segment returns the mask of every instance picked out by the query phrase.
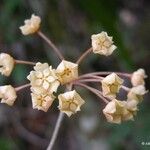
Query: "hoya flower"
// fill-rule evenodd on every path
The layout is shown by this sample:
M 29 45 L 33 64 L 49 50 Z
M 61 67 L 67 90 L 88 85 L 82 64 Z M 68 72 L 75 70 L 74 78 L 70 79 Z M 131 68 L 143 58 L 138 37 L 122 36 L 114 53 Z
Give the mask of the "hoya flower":
M 80 111 L 80 108 L 85 102 L 75 90 L 67 92 L 66 92 L 62 94 L 61 93 L 58 97 L 59 101 L 59 105 L 58 107 L 60 110 L 61 111 L 65 113 L 70 117 L 71 115 L 77 113 L 75 112 Z
M 21 26 L 20 29 L 22 33 L 22 34 L 27 35 L 32 34 L 38 31 L 40 27 L 41 19 L 39 16 L 34 16 L 36 15 L 32 14 L 31 18 L 24 21 L 25 25 Z
M 17 97 L 16 93 L 15 88 L 14 88 L 10 85 L 6 85 L 4 86 L 0 86 L 0 95 L 1 103 L 5 103 L 9 105 L 10 106 L 12 106 L 14 103 Z
M 133 120 L 134 115 L 136 114 L 137 108 L 137 103 L 135 103 L 135 101 L 128 102 L 126 101 L 120 101 L 115 99 L 113 100 L 107 104 L 105 108 L 104 107 L 103 112 L 108 122 L 120 124 L 122 121 Z
M 32 103 L 33 109 L 34 109 L 43 110 L 41 111 L 47 112 L 49 108 L 52 104 L 55 98 L 55 96 L 54 95 L 47 92 L 48 93 L 43 94 L 39 94 L 31 93 L 32 99 Z
M 108 96 L 110 98 L 114 98 L 116 97 L 116 93 L 118 93 L 121 86 L 123 82 L 123 81 L 117 74 L 113 73 L 105 77 L 102 81 L 102 91 L 104 96 Z
M 141 85 L 131 88 L 131 90 L 129 92 L 127 96 L 128 98 L 128 100 L 136 100 L 137 102 L 141 102 L 143 99 L 144 94 L 148 93 L 147 92 L 145 88 L 145 86 Z
M 94 53 L 98 53 L 98 54 L 107 56 L 111 55 L 113 51 L 117 48 L 113 43 L 114 43 L 112 39 L 113 39 L 112 37 L 108 36 L 106 32 L 102 31 L 101 33 L 92 35 L 91 37 L 92 41 L 92 48 Z
M 109 102 L 103 110 L 103 112 L 108 122 L 115 123 L 116 123 L 120 124 L 122 120 L 122 114 L 124 114 L 125 110 L 126 112 L 124 102 L 116 100 L 111 100 L 113 101 Z
M 62 83 L 60 84 L 64 84 L 74 80 L 78 78 L 78 64 L 73 63 L 68 61 L 63 60 L 58 66 L 56 70 L 56 72 L 60 82 Z
M 31 71 L 28 77 L 26 78 L 30 80 L 32 88 L 31 87 L 32 91 L 33 92 L 39 94 L 44 92 L 44 91 L 52 93 L 57 91 L 57 89 L 60 84 L 57 77 L 55 73 L 55 70 L 50 66 L 46 63 L 41 64 L 43 63 L 38 62 L 34 68 L 34 71 Z
M 11 73 L 14 67 L 15 62 L 13 58 L 8 54 L 4 53 L 1 53 L 0 56 L 0 72 L 2 75 L 9 76 Z
M 145 78 L 148 76 L 145 74 L 145 70 L 143 69 L 138 69 L 137 71 L 133 72 L 131 79 L 131 82 L 133 86 L 144 85 L 145 84 L 144 79 Z

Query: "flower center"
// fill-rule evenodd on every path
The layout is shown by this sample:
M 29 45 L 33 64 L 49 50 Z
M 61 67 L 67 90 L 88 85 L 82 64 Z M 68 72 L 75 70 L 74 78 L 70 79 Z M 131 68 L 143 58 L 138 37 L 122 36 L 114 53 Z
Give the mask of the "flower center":
M 37 105 L 42 107 L 43 103 L 43 102 L 47 101 L 43 98 L 45 97 L 41 97 L 37 99 Z
M 71 72 L 72 71 L 68 68 L 67 67 L 64 71 L 64 75 L 65 75 L 69 76 Z
M 77 107 L 77 104 L 73 101 L 75 100 L 71 99 L 66 101 L 63 103 L 63 110 L 75 112 Z
M 116 93 L 118 90 L 118 85 L 112 84 L 110 86 L 110 90 L 112 93 Z

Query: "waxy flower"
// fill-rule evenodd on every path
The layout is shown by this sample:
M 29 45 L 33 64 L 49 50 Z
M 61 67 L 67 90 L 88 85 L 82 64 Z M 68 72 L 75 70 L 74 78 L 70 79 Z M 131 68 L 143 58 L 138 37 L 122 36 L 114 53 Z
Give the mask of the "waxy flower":
M 131 90 L 129 92 L 127 96 L 128 98 L 128 100 L 136 100 L 137 102 L 141 102 L 143 99 L 144 94 L 148 93 L 147 92 L 145 88 L 145 86 L 141 85 L 131 88 Z
M 36 109 L 41 110 L 45 112 L 47 112 L 49 108 L 52 104 L 55 98 L 56 97 L 52 94 L 47 92 L 48 93 L 43 94 L 39 94 L 31 93 L 32 99 L 32 103 L 33 109 Z
M 120 101 L 115 99 L 113 100 L 107 104 L 105 108 L 104 107 L 103 112 L 108 122 L 120 124 L 122 121 L 133 120 L 134 115 L 136 114 L 137 108 L 137 103 L 135 103 L 135 101 L 128 102 L 126 101 Z
M 43 93 L 44 91 L 52 93 L 57 91 L 57 89 L 60 84 L 57 77 L 55 73 L 55 70 L 50 66 L 46 63 L 41 64 L 43 63 L 38 62 L 34 68 L 35 71 L 31 71 L 28 77 L 26 77 L 30 80 L 32 88 L 31 86 L 31 88 L 32 92 L 39 94 Z
M 36 15 L 32 14 L 31 19 L 28 19 L 24 21 L 25 25 L 21 26 L 20 29 L 22 33 L 22 34 L 27 35 L 32 34 L 38 31 L 40 27 L 41 19 L 39 16 L 34 16 Z
M 145 74 L 145 70 L 143 69 L 138 69 L 137 71 L 133 72 L 131 79 L 131 82 L 133 86 L 144 85 L 145 84 L 144 79 L 148 76 Z
M 121 86 L 123 82 L 123 81 L 117 74 L 113 73 L 105 77 L 102 81 L 102 91 L 104 96 L 108 96 L 110 98 L 114 98 L 116 97 L 116 93 L 118 93 Z
M 1 53 L 0 56 L 0 72 L 2 75 L 9 76 L 11 73 L 14 67 L 14 63 L 15 63 L 14 59 L 9 55 L 5 53 Z
M 14 103 L 17 97 L 16 93 L 15 88 L 14 88 L 10 85 L 6 85 L 4 86 L 0 86 L 0 95 L 1 103 L 5 103 L 9 105 L 10 106 L 12 106 Z
M 92 48 L 94 53 L 98 53 L 98 54 L 107 56 L 111 55 L 113 51 L 117 48 L 113 43 L 114 43 L 112 39 L 113 39 L 112 37 L 108 36 L 106 32 L 102 31 L 104 32 L 98 33 L 100 34 L 95 34 L 91 36 L 92 42 Z
M 113 101 L 109 102 L 103 110 L 103 112 L 108 122 L 115 123 L 119 123 L 117 124 L 121 123 L 122 119 L 122 115 L 125 111 L 124 105 L 125 107 L 124 102 L 116 100 L 111 100 Z
M 57 75 L 59 80 L 61 83 L 62 84 L 64 84 L 74 80 L 78 78 L 78 64 L 73 63 L 68 61 L 63 60 L 58 66 L 56 70 Z
M 59 101 L 59 106 L 57 107 L 61 110 L 59 111 L 66 113 L 69 117 L 73 114 L 74 114 L 78 111 L 80 111 L 80 108 L 85 102 L 75 90 L 67 92 L 66 92 L 62 94 L 61 93 L 58 97 Z

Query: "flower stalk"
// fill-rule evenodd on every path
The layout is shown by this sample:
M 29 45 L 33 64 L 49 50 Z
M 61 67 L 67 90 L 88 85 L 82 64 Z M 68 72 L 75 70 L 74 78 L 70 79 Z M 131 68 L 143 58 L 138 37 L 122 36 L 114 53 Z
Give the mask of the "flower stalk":
M 47 41 L 47 43 L 54 51 L 58 56 L 60 59 L 61 60 L 65 59 L 64 58 L 60 51 L 51 40 L 47 37 L 46 36 L 45 34 L 40 31 L 37 32 L 37 33 L 46 43 Z
M 60 112 L 55 126 L 52 136 L 51 140 L 47 148 L 47 150 L 52 150 L 53 147 L 57 137 L 61 124 L 64 117 L 64 113 Z
M 19 60 L 15 60 L 15 63 L 18 64 L 33 65 L 33 66 L 37 64 L 34 62 L 27 61 Z
M 92 52 L 92 47 L 88 49 L 79 57 L 79 59 L 75 62 L 78 64 L 80 64 L 84 59 L 85 58 L 86 58 L 88 54 Z
M 98 75 L 102 76 L 105 75 L 103 76 L 108 75 L 112 73 L 115 73 L 120 76 L 124 77 L 131 78 L 132 74 L 128 73 L 114 72 L 105 72 L 101 71 L 103 72 L 93 72 L 81 75 L 80 78 L 85 77 L 92 76 L 93 75 L 100 76 Z
M 75 82 L 74 85 L 77 85 L 83 87 L 87 89 L 96 95 L 106 103 L 110 102 L 109 101 L 103 97 L 103 96 L 101 92 L 102 91 L 100 91 L 85 84 L 83 84 L 79 82 Z
M 30 83 L 26 84 L 25 84 L 15 88 L 16 93 L 17 92 L 24 89 L 28 87 L 30 87 Z

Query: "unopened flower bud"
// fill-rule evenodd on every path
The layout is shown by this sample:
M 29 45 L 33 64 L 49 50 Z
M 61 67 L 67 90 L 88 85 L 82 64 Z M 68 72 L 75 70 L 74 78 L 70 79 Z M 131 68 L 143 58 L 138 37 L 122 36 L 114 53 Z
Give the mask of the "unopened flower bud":
M 144 69 L 138 69 L 137 71 L 133 72 L 131 79 L 131 82 L 133 86 L 144 85 L 145 84 L 144 80 L 147 76 L 145 73 Z
M 14 63 L 15 63 L 14 59 L 8 54 L 4 53 L 1 53 L 0 56 L 0 72 L 2 75 L 9 76 L 11 73 L 14 67 Z
M 20 29 L 22 33 L 22 34 L 27 35 L 32 34 L 38 31 L 40 27 L 41 19 L 39 16 L 34 16 L 36 15 L 32 14 L 31 19 L 28 19 L 24 21 L 25 25 L 21 26 Z
M 12 106 L 14 103 L 17 97 L 16 93 L 15 88 L 14 88 L 10 85 L 6 85 L 4 86 L 0 86 L 0 95 L 1 103 L 5 103 L 9 105 L 10 106 Z
M 143 99 L 143 97 L 147 92 L 145 88 L 145 86 L 141 85 L 137 86 L 132 88 L 131 89 L 128 94 L 128 96 L 127 94 L 128 100 L 136 100 L 137 102 L 141 102 Z

